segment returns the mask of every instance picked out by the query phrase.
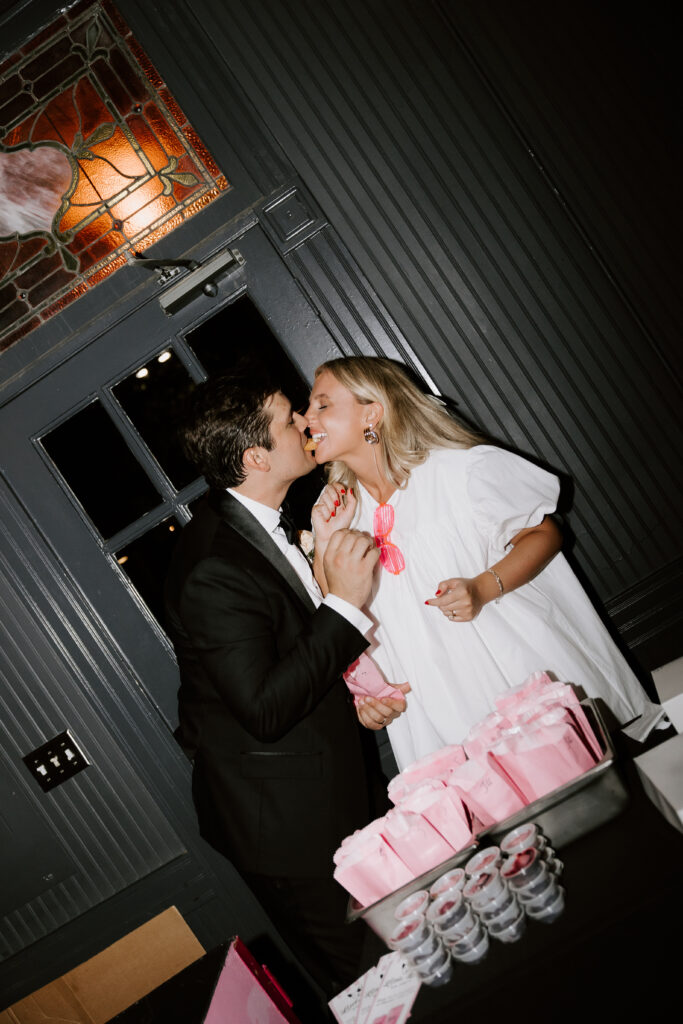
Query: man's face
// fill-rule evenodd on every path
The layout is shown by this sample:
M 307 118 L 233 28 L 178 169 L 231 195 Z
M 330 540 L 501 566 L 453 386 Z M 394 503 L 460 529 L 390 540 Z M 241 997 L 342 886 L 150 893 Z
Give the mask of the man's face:
M 291 402 L 280 392 L 276 392 L 266 400 L 264 408 L 271 416 L 270 433 L 274 446 L 268 454 L 271 470 L 284 483 L 288 484 L 310 472 L 316 464 L 313 454 L 303 450 L 308 437 L 304 435 L 308 422 L 301 414 L 292 411 Z

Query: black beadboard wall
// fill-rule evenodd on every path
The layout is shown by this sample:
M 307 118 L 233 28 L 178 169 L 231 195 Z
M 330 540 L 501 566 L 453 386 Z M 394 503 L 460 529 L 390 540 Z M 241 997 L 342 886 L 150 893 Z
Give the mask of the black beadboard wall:
M 642 113 L 657 94 L 657 83 L 635 108 L 632 94 L 615 88 L 611 66 L 624 78 L 628 51 L 625 20 L 607 64 L 600 64 L 591 32 L 604 29 L 601 15 L 580 4 L 575 15 L 540 15 L 540 3 L 522 4 L 518 23 L 509 4 L 490 0 L 480 9 L 473 3 L 265 0 L 231 9 L 218 0 L 195 0 L 191 10 L 178 0 L 162 9 L 177 33 L 185 20 L 188 37 L 203 35 L 206 70 L 196 88 L 213 92 L 216 110 L 225 109 L 234 89 L 243 92 L 360 267 L 397 326 L 442 391 L 456 398 L 464 414 L 494 436 L 567 476 L 575 489 L 569 529 L 577 565 L 598 597 L 617 608 L 634 647 L 653 626 L 629 606 L 668 603 L 680 552 L 680 389 L 673 376 L 671 328 L 679 295 L 660 268 L 673 272 L 662 237 L 662 217 L 642 216 L 638 204 L 642 176 L 628 161 L 634 150 L 662 152 L 658 121 Z M 651 229 L 637 259 L 634 238 Z M 662 182 L 674 172 L 663 156 Z M 124 14 L 135 24 L 136 14 L 122 3 Z M 649 664 L 660 663 L 650 644 Z M 309 265 L 309 278 L 322 274 Z

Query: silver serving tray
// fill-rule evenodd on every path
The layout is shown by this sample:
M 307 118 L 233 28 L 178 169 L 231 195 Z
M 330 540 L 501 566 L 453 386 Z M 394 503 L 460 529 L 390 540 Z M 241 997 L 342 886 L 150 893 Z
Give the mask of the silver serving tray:
M 386 942 L 397 925 L 394 911 L 403 898 L 416 891 L 429 888 L 440 875 L 466 862 L 479 846 L 496 845 L 505 833 L 523 823 L 532 821 L 538 825 L 556 850 L 565 846 L 615 817 L 624 809 L 629 800 L 629 795 L 618 773 L 615 763 L 615 753 L 598 709 L 592 699 L 585 699 L 581 703 L 603 751 L 602 759 L 585 773 L 528 805 L 514 814 L 479 833 L 476 842 L 368 907 L 362 907 L 352 896 L 349 900 L 346 922 L 362 919 Z

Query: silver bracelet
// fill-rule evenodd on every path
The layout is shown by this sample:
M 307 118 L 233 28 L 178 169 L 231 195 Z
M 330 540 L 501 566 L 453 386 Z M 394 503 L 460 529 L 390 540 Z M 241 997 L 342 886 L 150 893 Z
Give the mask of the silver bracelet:
M 504 589 L 502 581 L 499 575 L 494 568 L 489 568 L 485 571 L 493 575 L 498 585 L 500 591 L 499 596 L 495 598 L 495 604 L 499 603 L 504 593 Z

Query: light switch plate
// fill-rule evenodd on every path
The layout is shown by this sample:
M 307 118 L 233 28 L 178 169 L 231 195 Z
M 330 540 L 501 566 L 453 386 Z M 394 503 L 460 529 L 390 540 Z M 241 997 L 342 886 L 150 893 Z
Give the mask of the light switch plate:
M 59 785 L 88 766 L 89 762 L 69 731 L 66 730 L 22 758 L 32 776 L 45 792 Z

